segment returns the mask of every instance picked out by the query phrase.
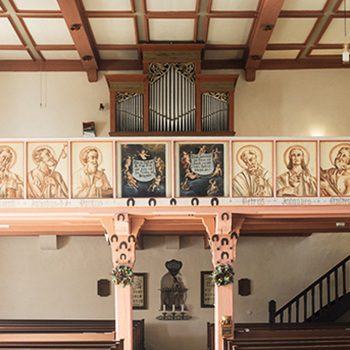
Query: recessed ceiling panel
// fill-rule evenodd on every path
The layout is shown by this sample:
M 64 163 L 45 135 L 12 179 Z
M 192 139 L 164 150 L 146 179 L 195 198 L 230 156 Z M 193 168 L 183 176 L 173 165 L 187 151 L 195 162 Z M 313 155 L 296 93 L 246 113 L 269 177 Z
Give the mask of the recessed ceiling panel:
M 99 53 L 102 60 L 115 60 L 113 59 L 122 60 L 137 60 L 138 58 L 138 54 L 136 50 L 99 50 Z
M 243 55 L 243 50 L 206 50 L 204 56 L 206 60 L 218 60 L 237 59 L 242 59 Z
M 98 0 L 100 1 L 92 0 L 83 0 L 83 3 L 86 11 L 131 11 L 131 4 L 130 0 L 120 0 L 116 1 L 106 0 Z
M 81 58 L 80 57 L 77 51 L 73 50 L 63 50 L 59 51 L 53 50 L 42 50 L 41 53 L 47 61 L 48 60 L 78 60 Z
M 13 0 L 15 5 L 18 10 L 27 11 L 60 11 L 60 8 L 56 0 Z
M 133 18 L 89 18 L 90 24 L 92 28 L 95 39 L 98 44 L 136 44 L 135 27 Z
M 149 11 L 195 11 L 196 9 L 197 0 L 160 0 L 162 1 L 156 0 L 146 0 L 146 4 L 148 12 Z
M 7 18 L 0 18 L 0 44 L 3 45 L 20 45 L 22 44 L 15 31 L 11 24 Z
M 193 41 L 194 35 L 194 31 L 195 19 L 153 19 L 149 19 L 149 28 L 150 40 L 161 41 Z
M 344 39 L 344 19 L 342 18 L 336 18 L 338 19 L 333 19 L 325 32 L 322 37 L 319 43 L 326 44 L 343 43 Z M 348 29 L 349 28 L 350 30 L 350 19 L 347 19 L 346 24 Z
M 318 55 L 327 56 L 333 56 L 337 55 L 341 56 L 342 54 L 342 49 L 319 49 L 317 50 L 312 50 L 310 56 L 320 56 Z
M 263 56 L 263 59 L 295 59 L 298 55 L 300 51 L 301 50 L 266 50 Z
M 0 60 L 30 60 L 32 59 L 26 50 L 0 50 Z
M 214 11 L 256 11 L 259 0 L 213 0 L 211 10 Z
M 209 44 L 215 44 L 238 45 L 245 45 L 254 19 L 246 18 L 210 18 L 209 22 L 209 26 L 207 42 Z
M 269 42 L 270 44 L 275 43 L 292 43 L 303 44 L 306 40 L 310 33 L 317 19 L 315 18 L 279 18 L 273 31 Z
M 285 0 L 283 7 L 282 6 L 282 11 L 319 11 L 323 10 L 324 7 L 327 1 L 328 0 L 306 0 L 308 1 L 302 0 Z
M 63 18 L 23 18 L 24 21 L 30 33 L 35 41 L 37 45 L 69 45 L 74 44 L 66 24 Z

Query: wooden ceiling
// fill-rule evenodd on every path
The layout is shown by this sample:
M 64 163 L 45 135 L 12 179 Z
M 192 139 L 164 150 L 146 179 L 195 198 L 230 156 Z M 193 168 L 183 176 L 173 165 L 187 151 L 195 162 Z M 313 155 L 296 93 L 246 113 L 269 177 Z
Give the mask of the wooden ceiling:
M 162 43 L 166 45 L 166 50 L 173 51 L 178 44 L 182 44 L 181 50 L 191 49 L 194 43 L 198 43 L 202 54 L 202 69 L 245 69 L 247 81 L 254 81 L 256 70 L 261 69 L 345 68 L 341 61 L 345 18 L 350 31 L 350 11 L 344 13 L 344 0 L 124 0 L 0 0 L 0 71 L 86 71 L 90 82 L 96 81 L 98 70 L 142 70 L 142 51 L 145 45 Z

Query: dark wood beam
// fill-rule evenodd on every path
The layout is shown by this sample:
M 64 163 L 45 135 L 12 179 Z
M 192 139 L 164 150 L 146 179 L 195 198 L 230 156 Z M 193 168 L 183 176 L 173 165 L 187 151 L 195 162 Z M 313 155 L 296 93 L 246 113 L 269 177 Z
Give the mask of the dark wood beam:
M 82 12 L 82 8 L 81 4 L 79 0 L 57 0 L 66 23 L 70 32 L 76 48 L 82 61 L 82 65 L 87 73 L 89 82 L 97 82 L 98 60 L 98 54 L 96 53 L 92 44 L 93 40 L 88 34 L 90 31 L 84 17 Z M 73 27 L 74 25 L 78 25 L 74 31 Z
M 245 65 L 246 75 L 246 81 L 255 81 L 255 73 L 259 66 L 271 36 L 274 27 L 276 23 L 285 0 L 262 0 L 259 9 L 258 17 L 256 21 L 248 44 L 249 52 L 247 56 Z
M 44 71 L 42 72 L 55 71 L 65 71 L 67 72 L 72 71 L 76 72 L 77 71 L 83 71 L 85 70 L 81 61 L 79 60 L 51 60 L 43 62 L 39 61 L 34 62 L 29 60 L 0 60 L 0 71 L 28 72 L 37 72 Z

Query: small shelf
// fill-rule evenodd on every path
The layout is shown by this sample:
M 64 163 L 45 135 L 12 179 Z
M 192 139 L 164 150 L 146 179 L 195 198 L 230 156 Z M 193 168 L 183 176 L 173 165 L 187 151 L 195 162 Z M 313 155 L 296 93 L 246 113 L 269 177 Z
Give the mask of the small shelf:
M 178 321 L 189 320 L 192 318 L 191 316 L 186 314 L 186 312 L 164 312 L 155 318 L 161 321 Z

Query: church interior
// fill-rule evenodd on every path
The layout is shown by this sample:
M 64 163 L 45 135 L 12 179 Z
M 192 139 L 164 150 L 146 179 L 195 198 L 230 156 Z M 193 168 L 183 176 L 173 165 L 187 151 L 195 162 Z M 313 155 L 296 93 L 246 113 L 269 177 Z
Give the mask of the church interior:
M 350 125 L 347 121 L 349 110 L 349 49 L 346 32 L 350 25 L 350 13 L 345 0 L 117 0 L 0 0 L 0 236 L 0 349 L 70 349 L 179 350 L 283 349 L 350 349 L 350 217 Z M 116 266 L 129 267 L 135 275 L 133 285 L 114 285 L 112 271 Z M 216 266 L 227 266 L 235 272 L 228 285 L 215 284 L 210 276 Z M 260 181 L 252 180 L 248 154 L 258 163 Z M 337 161 L 343 151 L 349 163 L 338 176 Z M 302 172 L 296 184 L 286 180 L 296 166 Z M 94 176 L 87 166 L 92 156 L 95 160 Z M 298 163 L 296 152 L 304 159 Z

